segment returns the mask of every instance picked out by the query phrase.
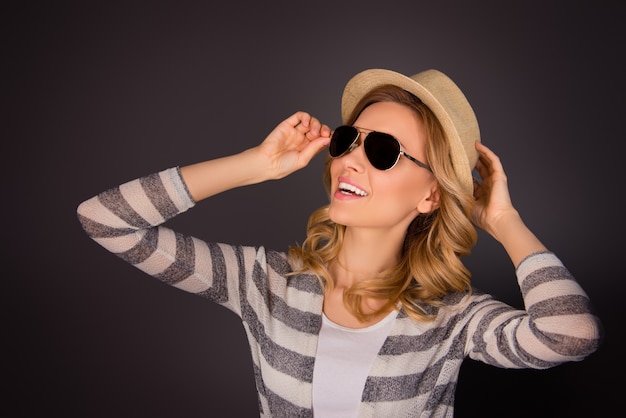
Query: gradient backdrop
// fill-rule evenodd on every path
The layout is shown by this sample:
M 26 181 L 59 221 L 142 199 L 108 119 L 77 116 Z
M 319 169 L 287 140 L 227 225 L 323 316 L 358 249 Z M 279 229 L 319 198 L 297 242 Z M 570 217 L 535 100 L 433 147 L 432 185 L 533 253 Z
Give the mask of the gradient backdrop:
M 623 359 L 619 347 L 624 316 L 624 130 L 624 6 L 592 2 L 387 1 L 317 1 L 313 2 L 261 1 L 143 3 L 79 2 L 24 2 L 3 9 L 2 152 L 5 273 L 3 367 L 5 406 L 15 418 L 55 415 L 66 417 L 253 417 L 259 415 L 250 359 L 242 325 L 231 312 L 160 283 L 124 263 L 87 238 L 76 219 L 75 208 L 82 201 L 107 188 L 154 171 L 238 152 L 261 141 L 278 122 L 297 110 L 307 110 L 332 126 L 338 125 L 342 87 L 353 74 L 376 66 L 410 74 L 433 67 L 448 73 L 464 91 L 478 114 L 483 141 L 499 154 L 509 177 L 512 198 L 529 226 L 559 255 L 591 296 L 605 325 L 606 337 L 600 350 L 582 363 L 568 364 L 547 371 L 501 370 L 467 360 L 461 372 L 457 396 L 457 417 L 605 417 L 623 405 Z M 303 239 L 308 213 L 325 202 L 319 155 L 308 168 L 283 180 L 226 192 L 171 222 L 174 227 L 206 239 L 283 249 Z M 482 233 L 473 255 L 467 259 L 476 285 L 521 308 L 513 267 L 501 248 Z

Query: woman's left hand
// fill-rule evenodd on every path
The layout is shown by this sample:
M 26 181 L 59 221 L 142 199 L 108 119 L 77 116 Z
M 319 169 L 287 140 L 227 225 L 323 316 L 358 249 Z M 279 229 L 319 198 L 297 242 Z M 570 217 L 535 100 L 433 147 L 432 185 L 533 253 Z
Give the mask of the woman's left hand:
M 512 204 L 508 188 L 507 178 L 500 160 L 498 156 L 490 149 L 480 142 L 476 142 L 476 148 L 479 154 L 479 159 L 477 163 L 476 168 L 482 180 L 481 184 L 474 178 L 474 195 L 476 202 L 472 210 L 471 219 L 474 224 L 498 239 L 497 229 L 498 221 L 509 215 L 519 216 Z

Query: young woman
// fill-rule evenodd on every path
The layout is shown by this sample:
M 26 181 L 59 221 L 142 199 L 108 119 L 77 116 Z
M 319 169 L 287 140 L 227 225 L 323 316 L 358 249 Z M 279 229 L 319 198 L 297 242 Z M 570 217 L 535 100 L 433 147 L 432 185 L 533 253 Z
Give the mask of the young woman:
M 452 417 L 454 394 L 461 363 L 466 356 L 498 367 L 544 369 L 569 361 L 580 361 L 598 348 L 600 324 L 590 308 L 589 298 L 556 256 L 526 226 L 510 200 L 505 172 L 497 156 L 480 142 L 478 125 L 472 108 L 453 81 L 437 70 L 428 70 L 409 77 L 389 70 L 373 69 L 358 74 L 346 85 L 342 101 L 343 126 L 333 130 L 305 112 L 296 112 L 277 126 L 259 145 L 235 155 L 169 169 L 131 181 L 97 195 L 78 206 L 79 220 L 90 237 L 128 262 L 160 280 L 223 305 L 241 317 L 251 348 L 261 416 L 310 417 Z M 195 206 L 200 201 L 232 188 L 282 178 L 306 166 L 315 155 L 328 147 L 325 180 L 330 202 L 309 217 L 306 241 L 283 252 L 256 247 L 223 244 L 181 234 L 162 226 L 167 220 Z M 477 241 L 476 225 L 502 243 L 513 263 L 525 304 L 525 310 L 516 309 L 472 288 L 469 272 L 462 262 Z M 480 174 L 480 182 L 472 177 L 473 167 Z

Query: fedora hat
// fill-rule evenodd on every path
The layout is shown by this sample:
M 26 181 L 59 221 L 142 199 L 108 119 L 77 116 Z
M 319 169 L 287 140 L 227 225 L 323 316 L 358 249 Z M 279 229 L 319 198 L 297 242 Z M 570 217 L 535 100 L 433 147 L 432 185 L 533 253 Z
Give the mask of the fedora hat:
M 473 190 L 473 184 L 472 171 L 478 159 L 478 154 L 475 148 L 475 141 L 480 141 L 480 135 L 478 123 L 474 112 L 465 96 L 456 84 L 445 74 L 433 68 L 416 74 L 409 77 L 394 71 L 383 69 L 368 69 L 357 74 L 349 80 L 343 91 L 341 107 L 342 120 L 344 124 L 351 123 L 350 119 L 356 105 L 368 92 L 382 85 L 395 85 L 417 96 L 436 116 L 442 126 L 450 147 L 450 156 L 454 170 L 463 189 L 472 194 Z

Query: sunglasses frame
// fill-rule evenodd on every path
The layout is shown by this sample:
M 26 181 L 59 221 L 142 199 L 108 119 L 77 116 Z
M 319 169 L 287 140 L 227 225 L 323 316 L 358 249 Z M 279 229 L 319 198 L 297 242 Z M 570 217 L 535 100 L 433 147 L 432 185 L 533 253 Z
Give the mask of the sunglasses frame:
M 332 158 L 338 158 L 350 153 L 362 143 L 365 149 L 365 142 L 372 134 L 384 136 L 396 141 L 399 150 L 394 163 L 389 168 L 383 169 L 374 166 L 367 152 L 364 152 L 370 164 L 375 168 L 382 171 L 386 171 L 390 170 L 396 166 L 402 154 L 404 156 L 419 166 L 431 172 L 432 174 L 432 169 L 426 164 L 413 157 L 404 151 L 402 149 L 400 141 L 392 135 L 386 133 L 350 125 L 341 125 L 334 130 L 331 136 L 331 142 L 338 128 L 339 129 L 350 128 L 354 130 L 356 134 L 353 140 L 345 151 L 338 155 L 334 156 L 330 154 Z M 359 144 L 359 139 L 362 133 L 366 133 L 365 137 Z

